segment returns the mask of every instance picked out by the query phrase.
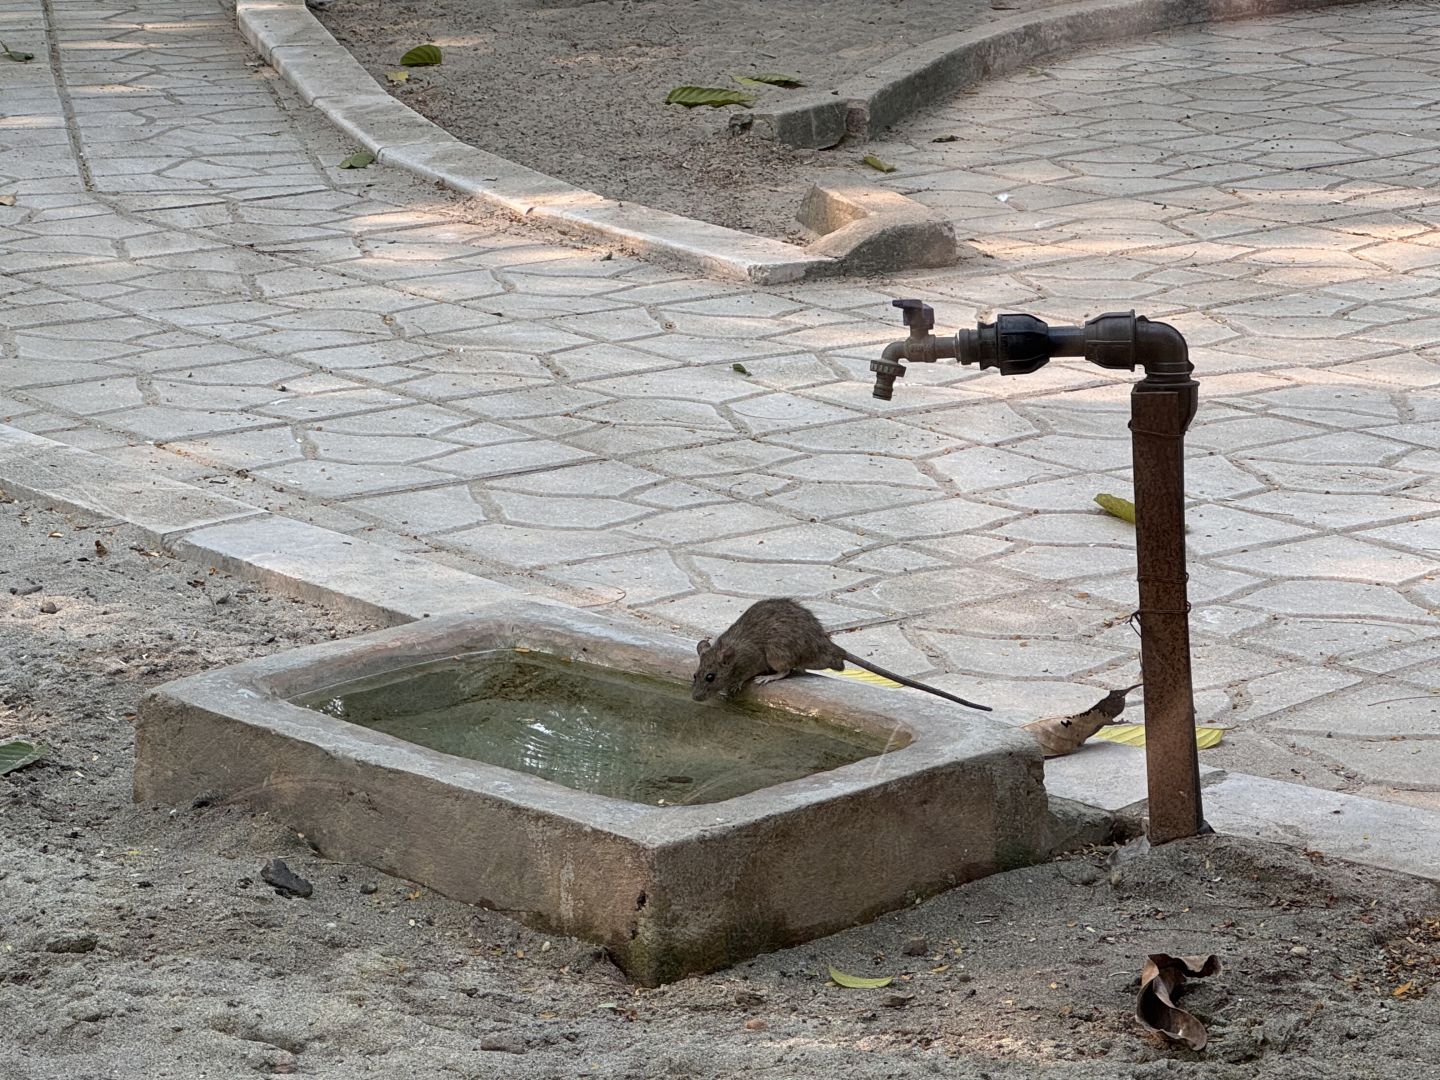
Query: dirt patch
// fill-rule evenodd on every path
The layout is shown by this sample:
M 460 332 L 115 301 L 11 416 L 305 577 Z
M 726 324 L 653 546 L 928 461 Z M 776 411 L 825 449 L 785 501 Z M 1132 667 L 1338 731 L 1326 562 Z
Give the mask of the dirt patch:
M 825 151 L 795 151 L 761 139 L 726 136 L 726 111 L 663 104 L 669 88 L 681 85 L 737 87 L 730 76 L 775 71 L 800 77 L 810 88 L 828 90 L 912 45 L 1059 0 L 1054 0 L 949 0 L 737 0 L 722 5 L 668 0 L 562 3 L 547 0 L 431 0 L 338 0 L 319 17 L 382 84 L 407 49 L 430 41 L 443 47 L 443 66 L 413 69 L 405 85 L 387 88 L 397 97 L 465 142 L 604 195 L 778 238 L 798 235 L 794 215 L 809 184 L 823 178 L 875 179 L 854 146 Z M 757 90 L 762 104 L 785 99 L 784 89 Z
M 1440 976 L 1440 905 L 1433 885 L 1264 845 L 1217 838 L 1169 846 L 1112 874 L 1101 851 L 975 882 L 863 928 L 654 991 L 636 992 L 587 944 L 544 935 L 362 867 L 329 862 L 278 823 L 235 806 L 140 807 L 130 803 L 132 708 L 145 687 L 212 665 L 362 629 L 359 624 L 144 550 L 135 535 L 11 503 L 0 505 L 0 735 L 29 734 L 54 747 L 48 760 L 0 779 L 0 1074 L 10 1080 L 181 1080 L 252 1075 L 570 1078 L 807 1077 L 1101 1078 L 1162 1076 L 1299 1080 L 1321 1075 L 1411 1079 L 1440 1070 L 1440 990 L 1423 994 Z M 1182 999 L 1211 1026 L 1212 1046 L 1202 1054 L 1165 1049 L 1137 1032 L 1130 1015 L 1138 970 L 1147 951 L 1219 952 L 1227 969 Z M 284 899 L 260 879 L 261 865 L 278 856 L 314 884 L 310 899 Z M 883 991 L 843 990 L 828 984 L 825 968 L 897 976 Z

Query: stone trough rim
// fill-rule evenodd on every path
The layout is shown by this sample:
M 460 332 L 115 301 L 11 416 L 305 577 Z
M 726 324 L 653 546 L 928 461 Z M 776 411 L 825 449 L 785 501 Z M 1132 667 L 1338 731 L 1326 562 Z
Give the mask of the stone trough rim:
M 747 691 L 752 702 L 802 716 L 828 715 L 833 723 L 880 736 L 887 728 L 910 738 L 893 750 L 715 802 L 660 807 L 575 788 L 535 775 L 434 749 L 293 703 L 290 699 L 338 684 L 304 678 L 318 664 L 364 659 L 367 675 L 386 674 L 476 649 L 433 651 L 433 642 L 488 622 L 499 637 L 536 628 L 603 643 L 604 633 L 621 635 L 625 647 L 649 650 L 635 667 L 622 668 L 624 657 L 603 657 L 585 662 L 684 684 L 694 652 L 682 638 L 641 624 L 542 601 L 514 599 L 291 649 L 203 671 L 150 689 L 137 708 L 143 725 L 147 712 L 179 704 L 337 754 L 342 752 L 364 766 L 417 772 L 430 780 L 601 829 L 650 850 L 685 841 L 719 823 L 730 829 L 763 822 L 775 814 L 821 805 L 840 797 L 860 796 L 944 767 L 958 759 L 998 753 L 1023 757 L 1040 768 L 1039 746 L 1017 728 L 981 714 L 958 715 L 957 706 L 921 699 L 900 701 L 879 687 L 821 678 L 796 679 Z M 368 654 L 371 645 L 383 647 L 382 655 Z M 478 648 L 507 648 L 499 642 Z

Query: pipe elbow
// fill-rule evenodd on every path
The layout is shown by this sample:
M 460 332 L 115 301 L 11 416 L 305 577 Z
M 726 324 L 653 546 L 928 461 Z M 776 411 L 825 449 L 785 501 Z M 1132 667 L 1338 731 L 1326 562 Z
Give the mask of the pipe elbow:
M 882 350 L 882 360 L 893 363 L 906 359 L 906 354 L 908 339 L 902 339 L 890 343 Z
M 1148 375 L 1174 375 L 1188 377 L 1194 369 L 1188 358 L 1188 345 L 1179 331 L 1167 323 L 1152 321 L 1143 317 L 1137 317 L 1135 321 L 1135 350 L 1137 363 L 1142 366 Z
M 1103 314 L 1087 322 L 1084 328 L 1084 354 L 1086 359 L 1102 367 L 1132 370 L 1138 366 L 1143 368 L 1147 376 L 1164 382 L 1186 380 L 1193 369 L 1188 358 L 1188 346 L 1179 331 L 1167 323 L 1157 322 L 1127 312 Z

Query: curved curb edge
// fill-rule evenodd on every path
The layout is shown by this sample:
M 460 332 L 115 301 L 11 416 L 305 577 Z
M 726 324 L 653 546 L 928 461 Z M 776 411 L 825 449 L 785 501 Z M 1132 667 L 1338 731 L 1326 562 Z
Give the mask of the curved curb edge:
M 811 255 L 796 246 L 634 204 L 626 204 L 574 186 L 462 142 L 387 93 L 311 14 L 303 0 L 236 0 L 236 19 L 244 37 L 302 98 L 387 165 L 393 165 L 477 199 L 518 218 L 541 222 L 568 234 L 614 244 L 656 262 L 715 277 L 772 285 L 838 273 L 841 265 L 835 259 Z
M 1130 38 L 1189 25 L 1253 17 L 1359 2 L 1364 0 L 1083 0 L 1057 8 L 1014 15 L 971 30 L 946 35 L 905 51 L 851 79 L 829 93 L 813 92 L 776 109 L 755 110 L 751 134 L 799 148 L 828 148 L 844 139 L 867 140 L 964 88 L 985 79 L 1005 75 L 1074 47 Z

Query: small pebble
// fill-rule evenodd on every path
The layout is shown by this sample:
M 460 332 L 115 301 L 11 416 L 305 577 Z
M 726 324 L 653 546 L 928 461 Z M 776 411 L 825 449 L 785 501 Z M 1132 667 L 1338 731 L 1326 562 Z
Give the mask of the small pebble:
M 260 872 L 261 879 L 273 887 L 280 896 L 307 898 L 312 895 L 313 888 L 312 884 L 292 871 L 282 859 L 272 859 L 263 866 Z
M 1302 945 L 1295 945 L 1290 950 L 1291 954 L 1298 957 L 1305 957 L 1309 955 L 1309 949 Z
M 882 1000 L 882 1004 L 887 1007 L 894 1008 L 899 1008 L 908 1006 L 914 999 L 914 994 L 897 993 L 893 993 L 888 995 Z
M 915 937 L 906 941 L 902 949 L 903 955 L 913 957 L 926 956 L 929 952 L 929 948 L 927 940 L 922 937 Z
M 480 1050 L 485 1051 L 494 1051 L 520 1055 L 526 1053 L 526 1046 L 521 1038 L 510 1036 L 493 1036 L 480 1039 Z
M 766 999 L 762 994 L 752 990 L 740 989 L 735 992 L 734 998 L 735 1004 L 745 1007 L 751 1007 L 764 1004 Z
M 93 933 L 80 933 L 82 934 L 63 935 L 47 941 L 44 947 L 46 952 L 60 954 L 78 954 L 89 953 L 97 947 L 98 939 Z
M 372 895 L 378 891 L 378 885 L 372 882 L 368 882 L 360 886 L 360 893 L 364 895 Z
M 746 1030 L 755 1031 L 763 1031 L 768 1029 L 768 1024 L 764 1019 L 756 1017 L 747 1020 L 744 1025 Z
M 41 591 L 42 585 L 32 583 L 19 586 L 12 586 L 9 591 L 14 595 L 21 596 L 27 596 Z
M 54 614 L 58 613 L 58 607 L 53 600 L 46 600 L 41 603 L 39 607 L 40 612 L 46 614 Z

